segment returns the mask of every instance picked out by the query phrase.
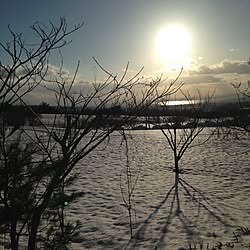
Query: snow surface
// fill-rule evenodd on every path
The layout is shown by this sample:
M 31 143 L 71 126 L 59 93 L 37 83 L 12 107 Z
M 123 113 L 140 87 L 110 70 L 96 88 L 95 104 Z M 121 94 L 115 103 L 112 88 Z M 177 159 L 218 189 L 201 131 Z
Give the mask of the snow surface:
M 176 190 L 174 173 L 171 169 L 173 165 L 173 159 L 172 154 L 162 133 L 156 130 L 148 131 L 132 131 L 128 133 L 133 137 L 129 141 L 129 162 L 134 182 L 138 176 L 132 201 L 133 227 L 134 238 L 130 240 L 128 212 L 123 202 L 121 189 L 126 200 L 126 163 L 125 144 L 121 144 L 121 136 L 113 135 L 108 143 L 103 144 L 80 162 L 75 170 L 80 177 L 75 184 L 69 191 L 83 191 L 84 195 L 76 203 L 68 205 L 66 211 L 67 218 L 71 221 L 81 220 L 82 226 L 80 236 L 71 246 L 72 249 L 187 249 L 189 243 L 193 246 L 202 241 L 205 247 L 209 241 L 209 247 L 215 246 L 218 241 L 231 243 L 235 241 L 234 234 L 238 235 L 244 241 L 247 236 L 243 239 L 240 234 L 239 227 L 249 227 L 250 217 L 250 169 L 248 148 L 249 142 L 246 137 L 243 141 L 231 139 L 214 138 L 204 145 L 188 149 L 181 162 L 181 166 L 184 170 L 180 177 L 182 181 Z M 239 243 L 235 249 L 248 249 L 246 242 L 243 246 Z M 181 212 L 176 211 L 179 201 Z M 225 246 L 221 249 L 232 249 Z

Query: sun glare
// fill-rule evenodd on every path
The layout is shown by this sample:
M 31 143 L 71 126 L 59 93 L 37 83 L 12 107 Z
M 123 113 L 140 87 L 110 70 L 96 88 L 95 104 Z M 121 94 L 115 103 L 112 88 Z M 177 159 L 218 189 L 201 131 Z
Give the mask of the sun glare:
M 185 67 L 190 61 L 189 55 L 190 45 L 190 38 L 188 33 L 183 27 L 179 26 L 171 26 L 161 29 L 158 33 L 156 39 L 156 47 L 157 53 L 159 56 L 163 65 L 166 70 L 178 70 L 182 67 Z

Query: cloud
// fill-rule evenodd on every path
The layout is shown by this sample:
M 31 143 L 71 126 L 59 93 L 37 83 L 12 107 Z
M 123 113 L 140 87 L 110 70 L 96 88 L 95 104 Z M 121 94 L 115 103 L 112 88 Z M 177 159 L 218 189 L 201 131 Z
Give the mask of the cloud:
M 192 75 L 201 74 L 250 74 L 250 68 L 247 62 L 245 61 L 231 61 L 227 59 L 225 59 L 225 60 L 218 64 L 210 65 L 201 65 L 192 70 L 191 70 L 188 72 Z
M 47 64 L 49 65 L 44 65 L 44 67 L 42 70 L 42 72 L 46 73 L 46 77 L 54 79 L 60 76 L 60 77 L 64 78 L 68 78 L 73 75 L 67 70 L 61 68 L 51 64 Z M 30 71 L 31 73 L 31 69 L 30 65 L 25 65 L 18 67 L 14 72 L 16 77 L 21 77 L 27 74 L 29 74 Z M 8 73 L 4 67 L 5 67 L 10 70 L 10 66 L 7 65 L 3 66 L 0 65 L 0 76 L 4 79 L 7 77 Z M 35 74 L 37 78 L 38 76 L 37 71 L 34 71 L 33 74 Z M 36 70 L 40 70 L 39 66 Z
M 50 64 L 48 64 L 48 69 L 47 73 L 51 75 L 54 75 L 55 76 L 60 74 L 62 77 L 69 77 L 71 75 L 69 71 L 68 70 L 62 69 L 57 66 Z
M 241 82 L 244 87 L 248 81 L 250 77 L 250 67 L 246 61 L 240 61 L 224 59 L 221 63 L 209 65 L 201 64 L 200 65 L 199 61 L 194 61 L 189 70 L 188 69 L 184 72 L 185 74 L 179 79 L 184 82 L 184 88 L 188 90 L 191 93 L 195 93 L 195 90 L 199 89 L 203 94 L 215 91 L 215 97 L 217 101 L 229 101 L 235 99 L 235 93 L 231 83 L 239 83 Z
M 222 77 L 218 77 L 210 75 L 197 75 L 193 76 L 185 76 L 180 78 L 180 80 L 187 84 L 202 84 L 206 83 L 204 84 L 213 83 L 224 82 L 223 78 Z
M 24 99 L 27 103 L 32 104 L 39 104 L 43 102 L 44 101 L 50 104 L 51 105 L 56 105 L 55 93 L 57 92 L 58 94 L 58 85 L 56 84 L 44 82 L 44 83 L 39 85 L 31 92 L 25 95 Z M 74 83 L 71 89 L 71 95 L 77 95 L 77 97 L 80 93 L 84 93 L 86 95 L 92 91 L 93 92 L 94 90 L 92 85 L 90 82 L 84 81 L 83 80 L 78 82 Z M 65 87 L 66 87 L 67 90 L 67 84 Z

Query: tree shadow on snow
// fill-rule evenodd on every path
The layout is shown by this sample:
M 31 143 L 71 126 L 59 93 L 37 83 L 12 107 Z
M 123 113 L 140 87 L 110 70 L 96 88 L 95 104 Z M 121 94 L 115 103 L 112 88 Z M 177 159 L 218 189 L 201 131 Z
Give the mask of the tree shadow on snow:
M 165 197 L 147 217 L 137 229 L 132 239 L 128 242 L 127 249 L 133 249 L 144 243 L 144 240 L 148 240 L 145 235 L 152 229 L 148 227 L 152 226 L 161 210 L 166 209 L 166 206 L 169 205 L 169 209 L 165 216 L 161 218 L 162 222 L 158 233 L 157 239 L 150 238 L 151 242 L 155 247 L 151 249 L 161 249 L 162 243 L 166 248 L 167 242 L 167 238 L 170 232 L 170 225 L 175 223 L 178 219 L 186 236 L 187 240 L 191 240 L 194 235 L 199 235 L 199 232 L 197 232 L 198 224 L 195 220 L 206 213 L 211 218 L 223 227 L 226 231 L 233 226 L 232 223 L 234 220 L 226 210 L 227 209 L 235 209 L 242 211 L 240 208 L 234 207 L 228 205 L 222 204 L 217 197 L 210 194 L 207 195 L 202 191 L 188 183 L 187 181 L 182 178 L 180 173 L 175 173 L 175 184 L 170 188 Z M 196 217 L 192 216 L 189 218 L 185 211 L 181 209 L 180 193 L 184 195 L 184 199 L 188 201 L 192 205 L 192 209 L 197 211 Z M 186 202 L 185 206 L 189 205 Z

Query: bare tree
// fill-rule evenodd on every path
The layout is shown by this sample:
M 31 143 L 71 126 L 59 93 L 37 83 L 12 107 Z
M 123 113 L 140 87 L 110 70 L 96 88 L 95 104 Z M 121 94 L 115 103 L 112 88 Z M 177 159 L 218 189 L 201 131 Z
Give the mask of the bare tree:
M 246 85 L 247 86 L 243 87 L 241 82 L 239 83 L 232 84 L 235 89 L 237 95 L 239 98 L 239 94 L 245 97 L 249 98 L 250 96 L 250 81 L 248 80 Z M 247 63 L 249 64 L 250 67 L 250 57 Z
M 250 128 L 249 111 L 250 107 L 248 99 L 249 101 L 250 99 L 250 81 L 247 82 L 247 87 L 243 89 L 241 86 L 241 83 L 237 84 L 233 84 L 234 89 L 238 99 L 238 111 L 237 113 L 233 115 L 234 120 L 231 126 L 227 126 L 228 128 L 236 130 L 239 132 L 250 132 Z
M 48 71 L 49 65 L 49 57 L 52 52 L 65 46 L 71 42 L 66 40 L 69 35 L 81 28 L 83 24 L 81 24 L 69 29 L 65 18 L 61 18 L 59 24 L 55 25 L 51 21 L 49 26 L 45 26 L 44 24 L 38 22 L 32 25 L 31 29 L 37 40 L 31 43 L 27 43 L 24 39 L 22 33 L 19 34 L 14 32 L 9 25 L 9 30 L 12 40 L 5 44 L 0 42 L 0 47 L 3 54 L 2 58 L 0 61 L 0 96 L 1 104 L 14 104 L 17 100 L 22 101 L 22 97 L 33 90 L 42 82 Z
M 135 219 L 136 217 L 136 211 L 134 205 L 134 194 L 136 186 L 137 183 L 140 175 L 140 168 L 137 166 L 131 166 L 133 165 L 130 158 L 129 148 L 129 139 L 133 140 L 132 136 L 127 135 L 125 131 L 122 131 L 123 140 L 121 144 L 121 146 L 124 141 L 125 147 L 125 158 L 126 156 L 125 170 L 123 167 L 120 176 L 120 186 L 122 197 L 123 202 L 126 209 L 127 209 L 129 224 L 130 234 L 130 238 L 131 240 L 134 236 L 134 230 L 133 226 L 134 222 L 133 217 L 133 212 L 135 215 Z
M 233 87 L 235 91 L 236 97 L 237 95 L 238 103 L 239 107 L 238 112 L 233 118 L 234 118 L 234 122 L 230 128 L 232 128 L 241 132 L 250 132 L 250 128 L 249 111 L 250 107 L 249 103 L 250 99 L 250 83 L 249 79 L 245 85 L 245 86 L 240 82 L 241 83 L 236 83 L 232 84 Z M 250 65 L 250 61 L 248 61 L 249 66 Z
M 9 30 L 12 40 L 5 44 L 0 42 L 0 47 L 2 55 L 0 63 L 0 123 L 1 127 L 0 140 L 1 147 L 0 156 L 1 189 L 0 190 L 0 204 L 1 214 L 5 216 L 0 218 L 5 232 L 9 232 L 10 238 L 10 245 L 12 249 L 18 249 L 20 238 L 25 237 L 29 234 L 29 228 L 30 216 L 33 212 L 33 207 L 36 202 L 36 194 L 40 181 L 47 176 L 46 169 L 47 164 L 39 155 L 40 149 L 36 143 L 28 143 L 23 140 L 21 126 L 22 122 L 18 121 L 13 123 L 12 120 L 16 120 L 15 114 L 5 115 L 10 112 L 11 105 L 18 101 L 26 107 L 33 115 L 39 119 L 39 117 L 25 102 L 23 98 L 29 93 L 35 90 L 38 85 L 45 81 L 45 77 L 49 72 L 49 59 L 53 51 L 58 51 L 69 43 L 66 38 L 72 33 L 81 28 L 82 24 L 69 29 L 65 18 L 61 18 L 58 25 L 54 25 L 51 21 L 48 27 L 38 22 L 31 26 L 31 29 L 37 39 L 31 43 L 27 43 L 24 39 L 22 34 L 15 33 L 9 26 Z
M 65 79 L 61 64 L 57 75 L 52 77 L 48 73 L 50 53 L 54 50 L 59 49 L 69 43 L 63 39 L 80 28 L 82 24 L 68 30 L 66 19 L 61 19 L 58 27 L 50 22 L 50 29 L 39 23 L 33 24 L 32 29 L 40 40 L 36 43 L 29 45 L 22 40 L 22 36 L 9 29 L 14 40 L 9 43 L 0 45 L 10 58 L 12 63 L 7 65 L 2 61 L 0 65 L 1 72 L 0 77 L 1 84 L 0 93 L 1 106 L 19 101 L 38 119 L 39 126 L 33 126 L 32 133 L 20 127 L 14 128 L 4 124 L 1 111 L 2 132 L 0 137 L 1 143 L 1 159 L 4 171 L 9 168 L 8 161 L 9 157 L 8 148 L 12 138 L 16 136 L 17 130 L 22 131 L 22 142 L 36 145 L 36 151 L 31 153 L 32 163 L 30 168 L 28 162 L 20 169 L 32 178 L 32 184 L 28 190 L 32 198 L 31 207 L 25 211 L 25 216 L 16 219 L 10 238 L 12 249 L 18 249 L 20 238 L 26 239 L 28 250 L 36 249 L 38 241 L 45 237 L 47 212 L 53 207 L 54 198 L 59 194 L 64 197 L 64 184 L 70 181 L 74 167 L 101 144 L 108 139 L 113 132 L 122 128 L 130 122 L 135 120 L 138 113 L 142 113 L 152 105 L 167 99 L 180 88 L 182 84 L 177 84 L 178 76 L 175 80 L 168 84 L 160 78 L 153 80 L 149 83 L 143 82 L 140 76 L 141 70 L 129 79 L 127 75 L 129 64 L 127 66 L 124 73 L 119 77 L 104 69 L 94 57 L 94 60 L 107 77 L 103 82 L 92 83 L 80 90 L 75 88 L 76 78 L 79 68 L 79 61 L 71 80 Z M 44 85 L 47 92 L 54 96 L 55 108 L 52 125 L 47 127 L 43 121 L 25 101 L 24 97 L 40 84 Z M 55 217 L 59 220 L 60 241 L 65 241 L 66 230 L 63 206 L 59 206 L 63 199 L 58 199 L 57 206 L 61 212 Z M 0 206 L 9 214 L 12 204 L 6 195 L 9 188 L 9 181 L 0 191 Z M 105 111 L 119 106 L 131 111 L 117 116 Z M 10 222 L 6 221 L 2 223 L 8 226 Z M 22 204 L 18 202 L 17 211 Z
M 57 109 L 62 112 L 64 119 L 63 127 L 58 128 L 58 123 L 59 116 L 55 115 L 52 127 L 44 127 L 48 136 L 46 142 L 40 139 L 40 134 L 34 127 L 35 140 L 44 153 L 46 161 L 50 168 L 51 176 L 47 177 L 46 184 L 44 191 L 37 199 L 36 206 L 34 206 L 30 221 L 29 249 L 34 249 L 38 230 L 42 216 L 48 206 L 54 191 L 66 180 L 76 165 L 80 161 L 99 146 L 103 142 L 108 139 L 113 131 L 119 130 L 130 121 L 135 119 L 137 112 L 141 112 L 162 98 L 165 98 L 176 91 L 180 86 L 175 87 L 172 82 L 169 86 L 163 88 L 160 93 L 158 89 L 161 83 L 160 79 L 151 83 L 147 88 L 146 86 L 140 94 L 133 89 L 144 86 L 136 76 L 124 81 L 126 72 L 122 75 L 120 79 L 105 70 L 108 75 L 107 80 L 102 83 L 93 84 L 91 89 L 88 93 L 81 92 L 75 93 L 73 90 L 75 75 L 71 83 L 64 82 L 63 79 L 58 79 L 53 89 L 49 89 L 55 93 L 57 105 Z M 111 108 L 118 105 L 129 107 L 132 113 L 123 115 L 114 120 L 113 116 L 110 123 L 110 114 L 103 114 L 103 109 L 107 107 Z
M 188 92 L 186 93 L 181 90 L 180 91 L 188 102 L 187 105 L 177 107 L 175 112 L 177 116 L 163 116 L 162 121 L 163 125 L 160 125 L 159 127 L 163 134 L 173 154 L 174 166 L 172 170 L 175 172 L 175 193 L 177 205 L 176 213 L 180 213 L 181 211 L 179 195 L 179 186 L 180 180 L 182 185 L 186 185 L 181 179 L 179 175 L 185 172 L 185 169 L 181 169 L 180 162 L 185 153 L 191 148 L 195 147 L 200 146 L 206 142 L 213 134 L 211 131 L 204 139 L 199 140 L 198 136 L 202 133 L 206 126 L 206 123 L 203 118 L 202 114 L 209 109 L 209 104 L 211 104 L 211 99 L 213 95 L 208 95 L 203 98 L 198 90 L 198 97 L 192 97 Z

